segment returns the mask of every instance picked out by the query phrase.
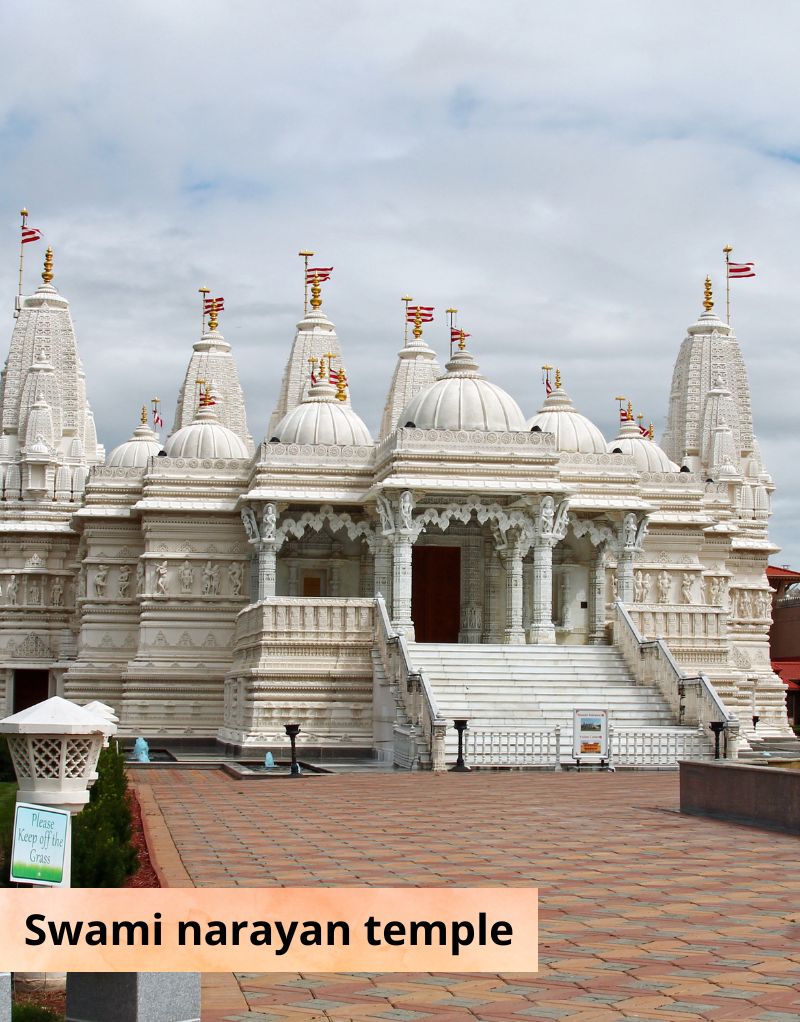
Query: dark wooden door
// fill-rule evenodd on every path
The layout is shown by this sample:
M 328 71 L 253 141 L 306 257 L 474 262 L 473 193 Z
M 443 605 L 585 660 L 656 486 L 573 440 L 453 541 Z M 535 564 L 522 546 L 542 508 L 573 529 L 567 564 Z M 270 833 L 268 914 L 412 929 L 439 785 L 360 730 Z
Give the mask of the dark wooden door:
M 14 671 L 13 708 L 14 714 L 47 699 L 49 695 L 49 670 L 18 669 Z
M 412 551 L 412 618 L 414 622 L 416 642 L 428 642 L 457 643 L 460 625 L 460 548 L 451 546 L 415 546 Z

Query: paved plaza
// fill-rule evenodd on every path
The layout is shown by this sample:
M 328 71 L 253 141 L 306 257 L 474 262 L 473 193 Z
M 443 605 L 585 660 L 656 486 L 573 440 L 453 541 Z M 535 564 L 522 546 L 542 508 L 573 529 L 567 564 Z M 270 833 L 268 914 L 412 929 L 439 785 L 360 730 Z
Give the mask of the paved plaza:
M 388 1022 L 466 1022 L 471 1019 L 524 1022 L 657 1022 L 690 1022 L 697 1019 L 796 1022 L 800 1014 L 800 873 L 797 838 L 731 824 L 678 815 L 678 774 L 615 773 L 351 774 L 289 780 L 237 781 L 216 770 L 133 770 L 155 863 L 164 883 L 171 886 L 284 885 L 538 886 L 540 890 L 540 972 L 532 975 L 384 975 L 247 974 L 205 976 L 203 1021 L 294 1022 L 381 1020 Z

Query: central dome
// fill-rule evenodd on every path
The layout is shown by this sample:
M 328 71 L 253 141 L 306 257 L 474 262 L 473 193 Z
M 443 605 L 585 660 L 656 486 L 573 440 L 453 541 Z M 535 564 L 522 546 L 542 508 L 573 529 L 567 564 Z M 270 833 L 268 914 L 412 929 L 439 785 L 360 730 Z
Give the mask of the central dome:
M 324 378 L 313 383 L 305 399 L 286 414 L 275 427 L 275 439 L 282 443 L 310 445 L 318 444 L 352 446 L 373 445 L 373 440 L 365 424 L 349 405 L 337 398 L 337 389 Z
M 244 441 L 236 433 L 220 424 L 213 406 L 201 406 L 197 412 L 193 421 L 175 432 L 165 443 L 165 452 L 168 457 L 179 458 L 250 459 L 251 455 Z
M 528 421 L 527 427 L 532 430 L 538 427 L 542 432 L 554 434 L 556 449 L 560 451 L 594 454 L 606 453 L 606 442 L 600 430 L 586 417 L 578 412 L 569 396 L 561 387 L 559 373 L 556 388 L 548 395 L 538 413 Z
M 156 457 L 161 449 L 161 443 L 158 434 L 149 427 L 144 420 L 137 428 L 129 439 L 112 450 L 108 456 L 105 464 L 109 467 L 146 467 L 150 457 Z
M 648 436 L 644 436 L 635 420 L 631 418 L 621 424 L 618 435 L 608 446 L 609 453 L 620 452 L 626 455 L 631 455 L 638 470 L 646 472 L 679 472 L 679 467 L 669 459 L 667 455 L 657 443 Z
M 398 419 L 398 426 L 411 425 L 423 429 L 498 431 L 525 431 L 524 415 L 515 400 L 505 391 L 490 382 L 480 373 L 478 365 L 467 350 L 459 350 L 454 353 L 446 366 L 447 374 L 418 393 L 403 410 Z

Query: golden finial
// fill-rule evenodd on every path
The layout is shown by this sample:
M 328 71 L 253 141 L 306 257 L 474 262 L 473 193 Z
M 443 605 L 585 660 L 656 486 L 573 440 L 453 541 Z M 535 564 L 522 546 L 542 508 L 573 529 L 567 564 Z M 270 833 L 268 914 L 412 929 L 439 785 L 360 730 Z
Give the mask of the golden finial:
M 709 312 L 713 309 L 714 304 L 712 296 L 712 286 L 710 277 L 708 275 L 705 280 L 704 291 L 704 298 L 703 305 L 706 311 Z
M 326 379 L 326 369 L 325 360 L 324 356 L 319 359 L 319 372 L 318 377 L 321 381 Z
M 28 216 L 28 212 L 27 208 L 22 208 L 20 211 L 20 215 L 24 218 Z
M 632 408 L 632 402 L 628 400 L 627 411 L 627 421 L 633 421 L 634 419 Z
M 555 371 L 555 389 L 561 389 L 561 374 L 560 369 L 557 368 Z
M 344 368 L 341 364 L 338 369 L 337 384 L 337 390 L 336 397 L 338 401 L 343 402 L 347 401 L 347 396 L 346 392 L 347 382 Z
M 143 404 L 141 410 L 140 421 L 142 425 L 146 425 L 148 421 L 148 411 L 147 406 Z
M 466 348 L 466 333 L 462 328 L 458 333 L 459 337 L 458 346 L 459 351 L 464 351 Z
M 732 251 L 733 251 L 733 247 L 729 245 L 725 245 L 723 249 L 723 253 L 727 255 Z
M 458 309 L 456 308 L 451 307 L 446 310 L 447 315 L 454 315 L 458 313 Z
M 321 291 L 321 287 L 318 276 L 315 272 L 312 279 L 311 292 L 312 296 L 310 302 L 313 309 L 318 309 L 322 306 Z
M 654 426 L 652 422 L 651 422 L 649 426 L 649 438 L 652 442 L 654 439 Z
M 53 278 L 53 250 L 49 246 L 46 251 L 44 263 L 44 270 L 42 274 L 42 278 L 45 283 L 50 283 Z
M 416 339 L 420 339 L 423 333 L 422 326 L 422 312 L 420 307 L 418 307 L 415 314 L 413 334 Z
M 216 331 L 218 324 L 218 299 L 212 299 L 209 315 L 208 325 L 209 331 Z

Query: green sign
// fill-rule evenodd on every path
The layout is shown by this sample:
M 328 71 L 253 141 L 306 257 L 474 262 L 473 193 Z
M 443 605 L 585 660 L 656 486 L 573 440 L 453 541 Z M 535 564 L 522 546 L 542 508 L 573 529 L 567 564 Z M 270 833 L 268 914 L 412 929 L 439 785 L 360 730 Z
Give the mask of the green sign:
M 10 878 L 12 882 L 43 885 L 62 886 L 65 880 L 65 868 L 70 849 L 70 812 L 27 803 L 16 803 Z

